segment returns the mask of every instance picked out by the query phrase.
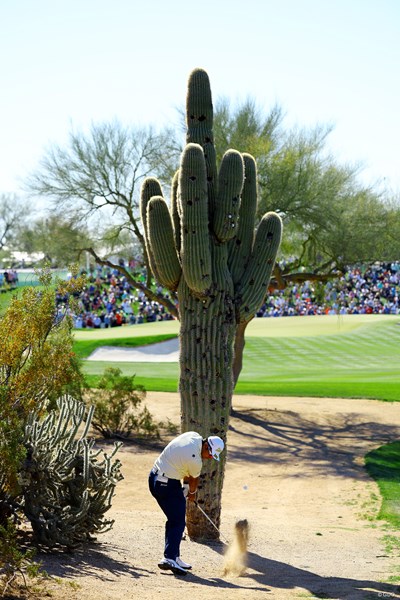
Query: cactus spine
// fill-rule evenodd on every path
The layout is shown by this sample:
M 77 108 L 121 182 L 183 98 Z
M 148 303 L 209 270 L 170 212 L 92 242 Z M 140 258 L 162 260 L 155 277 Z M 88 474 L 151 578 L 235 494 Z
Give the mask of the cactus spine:
M 273 212 L 264 216 L 255 233 L 255 217 L 257 201 L 256 166 L 252 156 L 232 150 L 226 151 L 218 171 L 212 131 L 213 111 L 210 85 L 207 73 L 201 69 L 194 69 L 189 78 L 187 100 L 187 144 L 182 154 L 179 172 L 173 180 L 170 211 L 164 207 L 153 220 L 151 208 L 163 202 L 154 179 L 144 182 L 142 190 L 142 216 L 146 237 L 146 245 L 157 280 L 178 293 L 180 322 L 180 369 L 181 421 L 182 431 L 195 430 L 204 436 L 214 434 L 226 439 L 233 389 L 233 345 L 237 326 L 251 320 L 264 299 L 281 240 L 281 218 Z M 204 467 L 200 488 L 199 502 L 204 505 L 214 522 L 219 526 L 225 454 L 219 463 L 212 461 Z M 215 538 L 217 534 L 193 507 L 188 507 L 188 533 L 195 538 Z M 157 190 L 152 199 L 149 195 L 150 187 Z

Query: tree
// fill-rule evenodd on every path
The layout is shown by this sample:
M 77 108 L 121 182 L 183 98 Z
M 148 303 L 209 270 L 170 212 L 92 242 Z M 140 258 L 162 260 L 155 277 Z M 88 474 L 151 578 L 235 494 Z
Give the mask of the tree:
M 173 181 L 170 207 L 166 204 L 159 182 L 153 178 L 146 179 L 142 185 L 141 212 L 149 261 L 155 278 L 164 286 L 178 295 L 180 323 L 180 368 L 181 426 L 183 431 L 194 430 L 204 435 L 215 434 L 226 440 L 234 383 L 233 375 L 234 343 L 237 330 L 243 331 L 263 302 L 281 240 L 281 219 L 275 212 L 264 214 L 255 232 L 255 218 L 257 203 L 257 182 L 255 161 L 252 156 L 230 149 L 224 154 L 218 171 L 213 140 L 213 109 L 208 74 L 201 69 L 194 69 L 189 78 L 187 101 L 187 143 L 182 154 L 180 168 Z M 218 526 L 220 521 L 221 499 L 226 453 L 220 461 L 207 465 L 199 486 L 199 504 L 205 505 L 208 513 Z M 213 539 L 219 534 L 191 503 L 188 509 L 188 530 L 191 537 L 197 539 Z
M 20 251 L 25 251 L 29 254 L 36 253 L 42 253 L 44 256 L 44 262 L 59 267 L 66 267 L 79 261 L 82 247 L 86 247 L 92 243 L 91 237 L 85 226 L 59 215 L 52 214 L 47 217 L 41 218 L 31 223 L 25 225 L 21 230 L 17 239 Z
M 6 244 L 9 244 L 20 227 L 22 226 L 26 219 L 28 212 L 28 207 L 27 202 L 13 194 L 6 194 L 0 194 L 0 250 L 2 250 Z
M 217 105 L 214 125 L 215 139 L 220 141 L 220 153 L 233 145 L 242 151 L 249 151 L 257 159 L 259 188 L 258 216 L 269 210 L 276 210 L 282 218 L 285 226 L 285 236 L 281 250 L 281 260 L 276 266 L 271 285 L 283 287 L 291 282 L 308 280 L 323 281 L 336 276 L 349 264 L 392 259 L 396 254 L 390 223 L 397 211 L 388 207 L 387 194 L 374 187 L 363 186 L 357 179 L 359 172 L 358 166 L 339 165 L 326 149 L 326 143 L 331 127 L 319 126 L 309 129 L 283 129 L 283 110 L 275 105 L 267 115 L 250 99 L 232 109 L 226 100 Z
M 33 193 L 54 199 L 58 210 L 74 216 L 76 221 L 96 216 L 100 210 L 103 223 L 107 213 L 109 219 L 119 224 L 120 231 L 126 229 L 144 245 L 144 241 L 138 218 L 138 202 L 140 182 L 150 173 L 170 170 L 171 158 L 179 152 L 169 131 L 157 134 L 150 128 L 125 127 L 117 121 L 101 124 L 93 124 L 88 134 L 71 131 L 69 145 L 66 149 L 53 145 L 41 162 L 40 168 L 26 182 L 27 188 Z

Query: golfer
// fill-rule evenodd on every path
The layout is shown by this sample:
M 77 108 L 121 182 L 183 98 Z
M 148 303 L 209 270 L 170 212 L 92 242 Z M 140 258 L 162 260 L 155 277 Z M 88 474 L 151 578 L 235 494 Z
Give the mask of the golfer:
M 191 431 L 182 434 L 173 439 L 165 448 L 156 460 L 154 465 L 149 474 L 149 489 L 166 516 L 164 558 L 158 563 L 159 569 L 170 570 L 175 574 L 184 575 L 192 567 L 180 558 L 180 544 L 185 527 L 186 505 L 186 498 L 190 501 L 195 500 L 203 459 L 214 459 L 219 461 L 220 455 L 224 448 L 224 442 L 220 437 L 212 436 L 203 439 L 200 434 Z

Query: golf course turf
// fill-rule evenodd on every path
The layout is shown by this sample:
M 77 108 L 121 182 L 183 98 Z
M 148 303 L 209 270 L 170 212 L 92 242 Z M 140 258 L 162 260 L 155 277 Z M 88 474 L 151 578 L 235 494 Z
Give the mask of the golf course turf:
M 363 398 L 372 398 L 389 401 L 400 401 L 400 315 L 346 315 L 275 318 L 254 318 L 247 328 L 242 371 L 235 392 L 242 394 Z M 75 330 L 75 350 L 79 356 L 86 357 L 96 348 L 104 346 L 136 347 L 166 340 L 178 335 L 180 326 L 176 320 L 108 329 L 86 330 Z M 179 363 L 157 363 L 156 370 L 153 362 L 126 362 L 84 361 L 84 371 L 90 386 L 94 384 L 107 366 L 118 366 L 125 375 L 136 375 L 136 381 L 152 391 L 178 391 Z

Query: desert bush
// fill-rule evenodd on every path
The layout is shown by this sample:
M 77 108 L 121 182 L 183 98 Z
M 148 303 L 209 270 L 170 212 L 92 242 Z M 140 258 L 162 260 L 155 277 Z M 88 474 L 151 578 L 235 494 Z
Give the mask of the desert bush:
M 17 472 L 25 452 L 23 443 L 24 429 L 27 417 L 32 411 L 43 415 L 50 401 L 61 395 L 68 386 L 79 387 L 82 380 L 79 364 L 72 350 L 73 342 L 69 320 L 58 316 L 55 303 L 55 290 L 50 272 L 44 270 L 40 276 L 41 288 L 27 287 L 13 297 L 8 309 L 0 319 L 0 460 L 2 467 L 2 476 L 0 484 L 0 524 L 4 525 L 13 510 L 8 500 L 19 493 Z M 71 291 L 78 285 L 78 278 L 70 282 L 60 282 L 59 286 Z
M 85 397 L 86 403 L 95 408 L 92 424 L 93 428 L 107 438 L 126 438 L 133 434 L 137 436 L 152 436 L 159 437 L 159 427 L 146 406 L 140 407 L 146 395 L 144 387 L 135 383 L 135 376 L 123 376 L 120 368 L 106 368 L 100 380 L 97 389 L 87 390 Z
M 50 403 L 68 388 L 79 389 L 82 379 L 79 364 L 72 350 L 71 324 L 67 318 L 56 309 L 55 295 L 57 290 L 67 297 L 84 285 L 84 281 L 75 274 L 71 281 L 53 283 L 50 269 L 43 269 L 39 276 L 41 287 L 28 287 L 18 291 L 12 298 L 10 304 L 0 318 L 0 531 L 0 579 L 6 588 L 19 574 L 24 576 L 36 568 L 31 550 L 22 550 L 20 544 L 20 525 L 25 520 L 23 492 L 21 484 L 21 467 L 27 455 L 27 446 L 25 442 L 25 426 L 34 413 L 38 420 L 45 416 Z
M 72 549 L 91 539 L 93 534 L 105 532 L 113 526 L 113 520 L 106 519 L 105 514 L 110 508 L 116 485 L 122 478 L 120 470 L 120 461 L 113 458 L 120 445 L 114 445 L 114 449 L 110 455 L 94 448 L 94 441 L 87 438 L 93 414 L 93 408 L 87 412 L 86 405 L 67 396 L 58 400 L 58 411 L 52 411 L 43 419 L 32 413 L 29 417 L 25 429 L 24 444 L 27 450 L 27 454 L 20 470 L 19 477 L 23 500 L 22 507 L 25 515 L 31 523 L 36 543 L 48 547 L 60 546 Z

